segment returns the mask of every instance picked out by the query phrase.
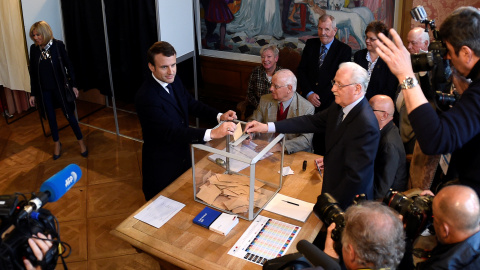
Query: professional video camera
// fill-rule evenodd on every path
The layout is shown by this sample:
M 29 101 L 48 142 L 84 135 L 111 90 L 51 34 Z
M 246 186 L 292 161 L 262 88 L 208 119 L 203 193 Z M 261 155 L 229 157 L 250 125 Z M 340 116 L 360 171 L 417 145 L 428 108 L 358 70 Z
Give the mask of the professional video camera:
M 71 164 L 50 178 L 41 185 L 40 192 L 32 193 L 29 200 L 24 194 L 16 193 L 12 195 L 0 195 L 0 269 L 4 270 L 17 269 L 25 269 L 23 262 L 23 258 L 27 258 L 35 266 L 40 266 L 44 269 L 55 269 L 58 257 L 61 257 L 65 267 L 65 263 L 63 259 L 69 256 L 71 250 L 69 245 L 61 241 L 60 237 L 58 220 L 51 214 L 49 210 L 40 208 L 48 202 L 55 202 L 67 192 L 81 177 L 81 169 L 75 164 Z M 35 235 L 35 237 L 39 231 L 46 236 L 51 235 L 52 240 L 46 239 L 42 239 L 46 241 L 52 241 L 53 245 L 45 255 L 43 261 L 38 261 L 28 243 L 28 239 Z M 64 250 L 69 249 L 68 255 Z
M 383 202 L 390 207 L 394 209 L 403 216 L 403 222 L 405 225 L 405 230 L 407 238 L 414 240 L 428 227 L 431 227 L 433 220 L 432 208 L 433 196 L 416 196 L 408 197 L 396 191 L 394 191 L 391 188 L 384 198 Z M 433 231 L 433 227 L 428 229 Z
M 411 56 L 412 67 L 414 72 L 427 71 L 431 71 L 431 86 L 435 91 L 435 101 L 437 108 L 441 111 L 446 111 L 458 100 L 459 96 L 458 94 L 450 94 L 450 90 L 449 87 L 445 87 L 451 74 L 450 69 L 446 68 L 444 64 L 444 58 L 448 51 L 446 46 L 442 41 L 438 30 L 436 29 L 435 20 L 429 20 L 425 10 L 422 6 L 417 6 L 410 11 L 411 15 L 414 20 L 425 24 L 425 31 L 428 33 L 429 25 L 433 33 L 434 41 L 431 42 L 428 48 L 428 52 L 413 54 Z

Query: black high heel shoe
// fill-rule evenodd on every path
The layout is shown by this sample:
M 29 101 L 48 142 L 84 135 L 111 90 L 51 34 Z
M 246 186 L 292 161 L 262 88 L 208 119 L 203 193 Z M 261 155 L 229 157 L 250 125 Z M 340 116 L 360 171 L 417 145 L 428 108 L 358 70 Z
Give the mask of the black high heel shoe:
M 57 160 L 59 157 L 60 159 L 62 147 L 62 145 L 60 142 L 60 150 L 58 155 L 54 154 L 53 155 L 53 160 Z
M 88 148 L 83 152 L 82 151 L 81 156 L 86 158 L 87 156 L 88 158 Z

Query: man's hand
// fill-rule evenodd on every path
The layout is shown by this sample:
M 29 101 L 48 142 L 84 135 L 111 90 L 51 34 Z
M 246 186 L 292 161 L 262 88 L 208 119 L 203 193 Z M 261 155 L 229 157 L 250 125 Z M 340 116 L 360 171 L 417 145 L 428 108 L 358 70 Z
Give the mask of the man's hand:
M 79 92 L 77 88 L 75 87 L 72 88 L 72 89 L 74 93 L 76 98 L 78 98 Z
M 324 158 L 322 155 L 322 157 L 315 159 L 315 163 L 317 164 L 318 168 L 319 169 L 323 170 L 324 168 Z
M 35 107 L 35 97 L 33 96 L 31 96 L 29 100 L 29 103 L 31 107 Z
M 423 190 L 420 194 L 420 196 L 424 196 L 428 195 L 433 197 L 434 196 L 436 195 L 431 191 L 429 190 Z
M 382 60 L 386 62 L 391 72 L 401 81 L 408 77 L 414 77 L 414 75 L 411 62 L 411 58 L 410 54 L 403 44 L 402 40 L 396 31 L 392 28 L 390 31 L 390 34 L 393 38 L 393 42 L 380 32 L 378 35 L 379 40 L 376 40 L 375 43 L 377 46 L 376 51 L 382 59 Z
M 36 234 L 38 238 L 30 238 L 28 239 L 28 243 L 38 261 L 42 261 L 44 257 L 44 256 L 47 252 L 52 246 L 53 245 L 52 241 L 44 240 L 41 239 L 48 239 L 52 240 L 51 235 L 48 235 L 48 238 L 40 232 Z M 37 266 L 36 269 L 28 259 L 24 259 L 23 261 L 26 269 L 29 270 L 42 270 L 41 266 Z
M 226 112 L 220 116 L 220 120 L 223 121 L 229 121 L 237 119 L 237 116 L 235 111 L 230 110 Z
M 245 132 L 250 133 L 266 133 L 268 130 L 268 125 L 256 121 L 252 121 L 252 122 L 247 123 L 245 127 Z
M 312 93 L 312 94 L 307 97 L 309 98 L 307 98 L 310 103 L 315 107 L 319 107 L 321 105 L 320 98 L 317 93 Z
M 225 122 L 220 125 L 220 126 L 216 128 L 211 130 L 210 136 L 212 139 L 216 139 L 221 138 L 227 135 L 228 134 L 233 135 L 234 132 L 236 128 L 236 124 L 233 122 Z
M 325 247 L 324 252 L 331 257 L 335 259 L 339 259 L 339 255 L 336 252 L 334 248 L 334 242 L 331 236 L 333 229 L 335 229 L 336 225 L 333 221 L 327 229 L 327 234 L 325 242 Z

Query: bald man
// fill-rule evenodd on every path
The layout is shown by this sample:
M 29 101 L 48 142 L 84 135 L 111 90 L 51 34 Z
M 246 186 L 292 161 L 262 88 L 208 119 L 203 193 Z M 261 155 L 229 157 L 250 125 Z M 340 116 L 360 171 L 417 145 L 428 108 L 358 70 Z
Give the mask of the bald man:
M 374 95 L 369 102 L 373 110 L 379 124 L 380 134 L 380 140 L 377 155 L 375 159 L 374 172 L 374 198 L 379 199 L 384 197 L 390 188 L 397 191 L 402 191 L 406 190 L 408 177 L 406 163 L 406 156 L 404 147 L 397 128 L 393 122 L 394 106 L 392 99 L 388 96 L 384 95 Z
M 296 92 L 297 84 L 297 80 L 293 72 L 287 69 L 282 69 L 277 71 L 273 76 L 271 85 L 269 90 L 272 93 L 261 96 L 259 104 L 257 108 L 253 113 L 249 120 L 255 120 L 264 123 L 278 121 L 304 115 L 314 115 L 314 107 L 311 103 Z M 301 151 L 313 152 L 312 141 L 313 133 L 297 133 L 293 134 L 285 134 L 285 153 L 290 154 Z M 269 151 L 273 152 L 282 151 L 281 145 L 277 144 Z
M 439 243 L 432 251 L 431 257 L 426 261 L 417 265 L 417 269 L 480 269 L 480 220 L 479 199 L 475 191 L 468 186 L 453 185 L 442 188 L 434 198 L 432 206 L 434 221 L 434 227 L 437 239 Z
M 428 52 L 428 47 L 430 42 L 430 38 L 428 32 L 425 32 L 425 29 L 421 27 L 415 27 L 408 32 L 407 39 L 408 44 L 407 48 L 411 55 L 412 54 L 423 52 Z

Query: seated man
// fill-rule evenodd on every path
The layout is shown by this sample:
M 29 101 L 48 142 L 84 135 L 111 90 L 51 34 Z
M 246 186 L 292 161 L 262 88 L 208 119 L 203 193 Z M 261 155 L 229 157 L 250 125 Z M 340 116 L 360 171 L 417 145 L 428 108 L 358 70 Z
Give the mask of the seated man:
M 458 185 L 453 185 L 442 188 L 434 198 L 432 206 L 434 219 L 433 223 L 437 239 L 440 243 L 432 250 L 431 257 L 424 262 L 417 264 L 417 269 L 480 269 L 480 218 L 479 199 L 475 191 L 469 187 Z
M 264 123 L 278 121 L 289 118 L 305 115 L 313 115 L 314 111 L 314 106 L 300 95 L 296 92 L 297 84 L 297 80 L 294 74 L 289 69 L 283 69 L 278 71 L 274 74 L 270 88 L 271 93 L 262 96 L 260 100 L 259 105 L 249 120 L 255 120 Z M 312 143 L 313 133 L 299 133 L 297 134 L 286 134 L 285 150 L 287 154 L 291 154 L 300 151 L 312 152 Z M 278 144 L 271 149 L 271 152 L 281 151 L 281 144 Z
M 353 205 L 347 209 L 344 216 L 345 220 L 345 226 L 341 237 L 343 262 L 347 269 L 396 269 L 404 255 L 405 245 L 405 235 L 402 222 L 399 217 L 399 215 L 390 208 L 378 202 L 366 201 L 357 205 Z M 333 222 L 328 229 L 328 234 L 326 239 L 324 252 L 331 257 L 335 259 L 339 259 L 338 255 L 335 251 L 331 237 L 331 233 L 335 226 Z
M 374 166 L 374 199 L 382 199 L 391 188 L 396 191 L 405 191 L 407 188 L 408 173 L 406 167 L 406 156 L 404 147 L 398 129 L 393 122 L 394 106 L 392 99 L 388 96 L 384 95 L 374 95 L 369 102 L 373 110 L 379 124 L 380 132 L 380 141 Z

